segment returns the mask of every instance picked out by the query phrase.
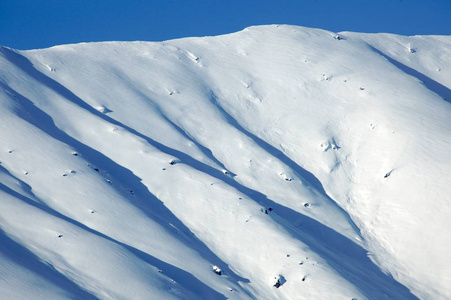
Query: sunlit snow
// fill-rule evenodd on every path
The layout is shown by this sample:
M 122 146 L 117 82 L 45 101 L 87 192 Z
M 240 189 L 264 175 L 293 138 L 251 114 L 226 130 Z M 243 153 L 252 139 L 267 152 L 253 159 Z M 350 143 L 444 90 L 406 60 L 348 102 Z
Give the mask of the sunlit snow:
M 300 27 L 271 25 L 248 28 L 240 32 L 216 37 L 190 38 L 161 42 L 115 42 L 68 45 L 23 52 L 0 46 L 0 299 L 418 299 L 451 299 L 451 147 L 451 36 L 400 36 L 388 34 L 337 33 Z

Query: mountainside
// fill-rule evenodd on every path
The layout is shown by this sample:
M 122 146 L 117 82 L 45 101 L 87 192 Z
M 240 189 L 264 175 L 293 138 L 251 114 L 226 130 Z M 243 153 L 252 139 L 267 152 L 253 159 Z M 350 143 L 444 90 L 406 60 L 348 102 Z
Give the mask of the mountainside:
M 396 299 L 451 299 L 451 150 L 451 36 L 420 36 L 408 37 L 386 34 L 339 33 L 293 26 L 272 25 L 249 28 L 237 33 L 215 37 L 191 38 L 161 42 L 114 42 L 65 45 L 40 50 L 20 51 L 0 46 L 0 299 Z

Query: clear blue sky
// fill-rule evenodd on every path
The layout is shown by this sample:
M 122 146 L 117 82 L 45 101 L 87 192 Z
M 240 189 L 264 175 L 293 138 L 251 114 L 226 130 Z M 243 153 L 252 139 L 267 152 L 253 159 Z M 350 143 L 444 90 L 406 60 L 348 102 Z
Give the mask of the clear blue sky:
M 127 0 L 0 0 L 0 44 L 18 49 L 29 49 L 47 47 L 60 44 L 83 42 L 120 40 L 124 41 L 133 40 L 156 41 L 192 36 L 216 35 L 238 31 L 251 25 L 272 24 L 288 24 L 319 28 L 335 31 L 386 32 L 408 35 L 425 34 L 451 35 L 451 0 L 285 0 L 162 0 Z

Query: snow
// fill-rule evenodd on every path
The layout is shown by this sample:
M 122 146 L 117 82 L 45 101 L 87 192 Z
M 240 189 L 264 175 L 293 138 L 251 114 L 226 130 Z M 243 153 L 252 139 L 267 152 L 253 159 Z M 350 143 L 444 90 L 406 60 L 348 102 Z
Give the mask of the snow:
M 450 182 L 451 153 L 448 146 L 451 135 L 451 38 L 446 36 L 400 36 L 387 34 L 339 33 L 287 25 L 254 26 L 237 33 L 215 37 L 189 38 L 162 42 L 115 42 L 66 45 L 26 52 L 0 47 L 0 298 L 11 299 L 92 298 L 113 299 L 451 299 L 451 233 Z

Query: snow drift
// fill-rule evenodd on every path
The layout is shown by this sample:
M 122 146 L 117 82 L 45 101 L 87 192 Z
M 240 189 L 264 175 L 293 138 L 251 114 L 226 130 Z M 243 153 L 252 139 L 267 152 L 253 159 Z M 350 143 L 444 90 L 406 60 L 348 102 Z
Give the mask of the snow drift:
M 451 198 L 451 152 L 448 146 L 451 136 L 451 37 L 438 36 L 401 36 L 386 34 L 337 33 L 300 27 L 275 25 L 252 27 L 233 34 L 215 37 L 191 38 L 162 42 L 116 42 L 67 45 L 39 50 L 21 51 L 0 47 L 0 282 L 0 298 L 5 299 L 346 299 L 451 299 Z

